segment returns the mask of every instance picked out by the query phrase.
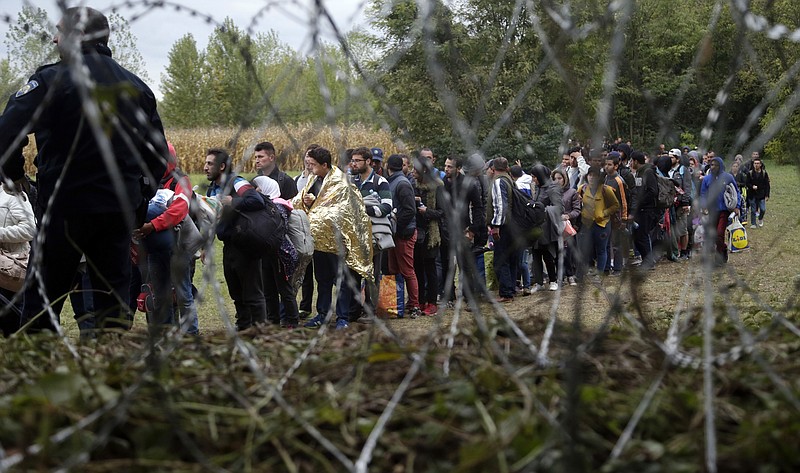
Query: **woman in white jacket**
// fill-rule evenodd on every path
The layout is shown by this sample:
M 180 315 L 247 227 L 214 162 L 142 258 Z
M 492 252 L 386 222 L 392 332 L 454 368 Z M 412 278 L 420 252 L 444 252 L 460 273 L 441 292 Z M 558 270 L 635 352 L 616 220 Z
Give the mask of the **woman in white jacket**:
M 4 185 L 0 184 L 0 248 L 14 254 L 29 253 L 30 243 L 33 239 L 36 231 L 34 215 L 30 201 L 25 193 L 8 193 Z M 12 307 L 5 303 L 0 308 L 0 325 L 6 337 L 17 330 L 20 322 L 19 315 L 22 304 L 21 296 L 16 303 L 16 307 Z M 13 291 L 0 287 L 0 294 L 9 301 L 16 295 Z

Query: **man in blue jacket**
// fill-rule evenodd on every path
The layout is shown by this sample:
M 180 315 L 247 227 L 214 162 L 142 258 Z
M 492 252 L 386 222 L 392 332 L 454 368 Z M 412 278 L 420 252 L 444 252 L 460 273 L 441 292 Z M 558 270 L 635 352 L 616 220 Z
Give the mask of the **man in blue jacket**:
M 59 62 L 39 68 L 9 101 L 0 119 L 0 158 L 5 176 L 19 186 L 26 187 L 23 156 L 8 154 L 25 143 L 26 134 L 34 133 L 39 153 L 35 160 L 39 195 L 36 211 L 41 224 L 30 261 L 22 318 L 34 330 L 57 328 L 64 295 L 69 292 L 82 255 L 86 256 L 94 299 L 96 326 L 100 328 L 129 326 L 130 243 L 131 231 L 142 224 L 147 205 L 166 169 L 167 146 L 153 93 L 142 80 L 112 59 L 108 43 L 110 29 L 107 18 L 99 11 L 86 7 L 66 8 L 53 40 L 62 58 Z
M 728 260 L 728 250 L 725 238 L 725 232 L 728 225 L 728 221 L 732 212 L 739 216 L 742 203 L 741 195 L 733 175 L 725 171 L 723 159 L 719 157 L 713 157 L 709 165 L 709 172 L 702 180 L 700 192 L 702 210 L 709 218 L 707 225 L 707 235 L 713 235 L 708 231 L 714 228 L 716 252 L 720 255 L 716 263 L 725 264 Z M 732 188 L 737 193 L 735 208 L 731 211 L 726 201 L 725 194 L 729 184 L 733 184 Z

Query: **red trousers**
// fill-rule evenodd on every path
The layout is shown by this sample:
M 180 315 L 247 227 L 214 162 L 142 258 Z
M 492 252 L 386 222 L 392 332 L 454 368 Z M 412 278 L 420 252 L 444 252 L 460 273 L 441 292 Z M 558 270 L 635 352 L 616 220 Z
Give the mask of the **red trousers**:
M 388 262 L 389 272 L 393 274 L 401 273 L 405 280 L 407 288 L 408 297 L 408 301 L 406 309 L 419 307 L 419 289 L 418 282 L 414 268 L 414 249 L 417 238 L 416 229 L 414 233 L 409 239 L 403 239 L 398 237 L 394 237 L 395 247 L 388 250 Z

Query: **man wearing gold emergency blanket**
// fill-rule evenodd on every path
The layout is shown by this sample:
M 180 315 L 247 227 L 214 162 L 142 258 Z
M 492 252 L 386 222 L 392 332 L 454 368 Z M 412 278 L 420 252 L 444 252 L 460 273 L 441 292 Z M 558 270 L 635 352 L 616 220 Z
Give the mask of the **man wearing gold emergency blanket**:
M 331 319 L 332 287 L 339 281 L 336 306 L 336 330 L 348 328 L 350 308 L 357 303 L 355 295 L 360 293 L 361 278 L 372 279 L 372 241 L 371 222 L 366 213 L 360 193 L 349 181 L 345 173 L 333 165 L 330 151 L 320 147 L 310 151 L 305 159 L 314 176 L 293 200 L 294 207 L 307 212 L 315 245 L 313 260 L 317 288 L 316 315 L 306 323 L 304 327 L 317 328 Z

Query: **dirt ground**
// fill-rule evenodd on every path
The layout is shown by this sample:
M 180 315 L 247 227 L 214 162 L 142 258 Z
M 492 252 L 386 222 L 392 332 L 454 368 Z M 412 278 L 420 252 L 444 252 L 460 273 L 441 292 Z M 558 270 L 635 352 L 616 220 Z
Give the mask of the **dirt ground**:
M 688 261 L 671 262 L 665 259 L 659 262 L 653 270 L 644 272 L 637 270 L 625 271 L 622 276 L 615 277 L 607 276 L 575 286 L 566 286 L 555 292 L 546 290 L 524 297 L 516 297 L 512 302 L 503 304 L 479 303 L 480 314 L 490 319 L 503 319 L 498 310 L 504 311 L 512 321 L 524 326 L 534 321 L 547 321 L 555 310 L 556 322 L 570 324 L 579 316 L 582 328 L 590 332 L 606 324 L 646 323 L 650 329 L 666 329 L 677 311 L 685 312 L 703 305 L 706 279 L 710 285 L 712 295 L 726 294 L 742 307 L 754 306 L 761 302 L 778 309 L 783 308 L 793 298 L 800 273 L 800 253 L 789 248 L 789 242 L 762 228 L 750 230 L 751 249 L 731 254 L 727 267 L 706 273 L 699 255 Z M 419 339 L 434 330 L 443 333 L 449 332 L 456 310 L 443 308 L 437 316 L 423 316 L 415 320 L 406 318 L 385 321 L 392 330 L 411 340 Z M 464 311 L 462 305 L 458 325 L 460 330 L 474 330 L 476 315 Z M 774 271 L 777 264 L 781 272 Z

